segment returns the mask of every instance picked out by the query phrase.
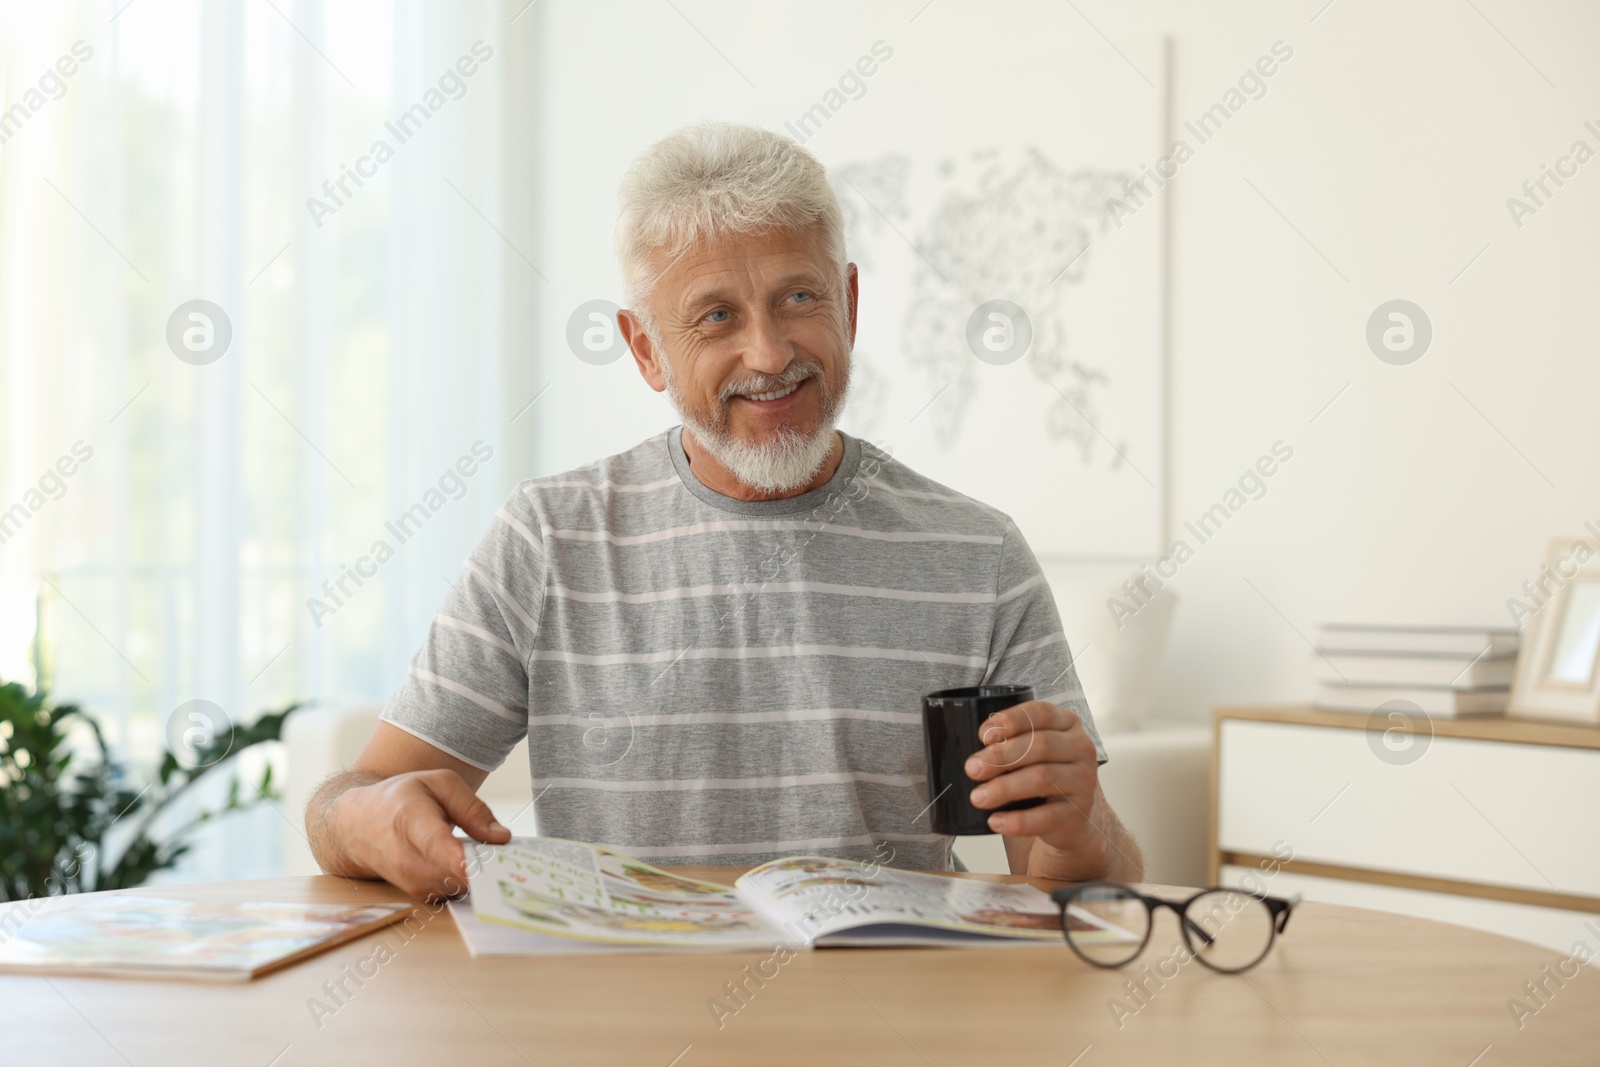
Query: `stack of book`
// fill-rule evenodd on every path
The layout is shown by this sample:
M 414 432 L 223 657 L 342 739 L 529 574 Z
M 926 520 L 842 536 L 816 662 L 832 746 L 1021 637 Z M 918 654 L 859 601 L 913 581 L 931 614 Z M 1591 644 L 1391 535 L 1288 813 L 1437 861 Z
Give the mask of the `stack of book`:
M 1389 701 L 1406 700 L 1431 717 L 1503 714 L 1506 707 L 1519 645 L 1518 630 L 1480 627 L 1431 627 L 1325 624 L 1319 628 L 1317 647 L 1312 659 L 1314 677 L 1318 684 L 1317 708 L 1370 713 Z

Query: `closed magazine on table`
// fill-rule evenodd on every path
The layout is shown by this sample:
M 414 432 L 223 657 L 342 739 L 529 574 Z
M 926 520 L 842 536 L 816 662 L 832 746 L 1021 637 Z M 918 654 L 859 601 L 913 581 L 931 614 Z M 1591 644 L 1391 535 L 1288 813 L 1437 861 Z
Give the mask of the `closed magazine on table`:
M 103 892 L 24 900 L 0 906 L 0 973 L 169 978 L 216 981 L 245 981 L 396 922 L 412 911 L 410 903 L 343 904 L 276 902 L 196 902 L 121 892 Z
M 615 951 L 762 951 L 780 944 L 798 947 L 1061 945 L 1060 911 L 1045 893 L 1032 887 L 894 870 L 875 863 L 799 855 L 768 862 L 742 875 L 732 887 L 692 879 L 656 868 L 604 847 L 550 838 L 517 838 L 502 846 L 474 845 L 470 905 L 452 911 L 473 955 L 504 955 L 586 953 L 603 947 Z M 1075 908 L 1069 918 L 1086 934 L 1117 940 L 1138 938 Z

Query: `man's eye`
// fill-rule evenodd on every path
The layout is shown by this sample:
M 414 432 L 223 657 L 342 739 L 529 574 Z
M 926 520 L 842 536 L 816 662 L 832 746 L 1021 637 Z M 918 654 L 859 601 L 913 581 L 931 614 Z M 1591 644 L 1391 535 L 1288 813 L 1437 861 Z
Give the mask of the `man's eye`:
M 728 320 L 725 318 L 716 318 L 716 316 L 726 316 L 730 313 L 725 309 L 719 309 L 707 314 L 704 320 L 719 324 Z
M 800 291 L 793 294 L 793 298 L 797 298 L 804 302 L 808 302 L 813 299 L 813 295 L 807 291 Z

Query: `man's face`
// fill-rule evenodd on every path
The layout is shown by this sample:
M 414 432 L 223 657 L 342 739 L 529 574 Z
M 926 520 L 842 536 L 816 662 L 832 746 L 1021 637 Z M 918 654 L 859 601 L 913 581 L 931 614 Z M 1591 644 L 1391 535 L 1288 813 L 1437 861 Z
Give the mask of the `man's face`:
M 775 231 L 761 236 L 731 238 L 717 244 L 697 246 L 666 266 L 651 300 L 665 353 L 658 350 L 650 367 L 641 359 L 641 370 L 654 387 L 668 390 L 688 426 L 719 459 L 728 460 L 723 451 L 774 453 L 799 449 L 825 435 L 831 448 L 832 427 L 846 392 L 854 330 L 855 277 L 845 289 L 816 232 Z

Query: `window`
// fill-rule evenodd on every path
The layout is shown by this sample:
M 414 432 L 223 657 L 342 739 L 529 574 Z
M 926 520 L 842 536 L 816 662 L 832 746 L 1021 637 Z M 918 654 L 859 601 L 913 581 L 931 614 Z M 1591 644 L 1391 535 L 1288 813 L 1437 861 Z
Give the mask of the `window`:
M 242 718 L 296 699 L 379 702 L 398 682 L 463 557 L 513 483 L 527 474 L 534 418 L 511 419 L 538 390 L 529 358 L 507 356 L 522 321 L 506 311 L 505 292 L 529 286 L 527 211 L 504 206 L 507 174 L 523 156 L 503 145 L 508 17 L 499 4 L 294 0 L 248 3 L 116 2 L 7 5 L 0 20 L 0 320 L 0 678 L 30 680 L 37 662 L 55 695 L 97 711 L 115 743 L 135 761 L 155 758 L 173 708 L 203 698 Z

